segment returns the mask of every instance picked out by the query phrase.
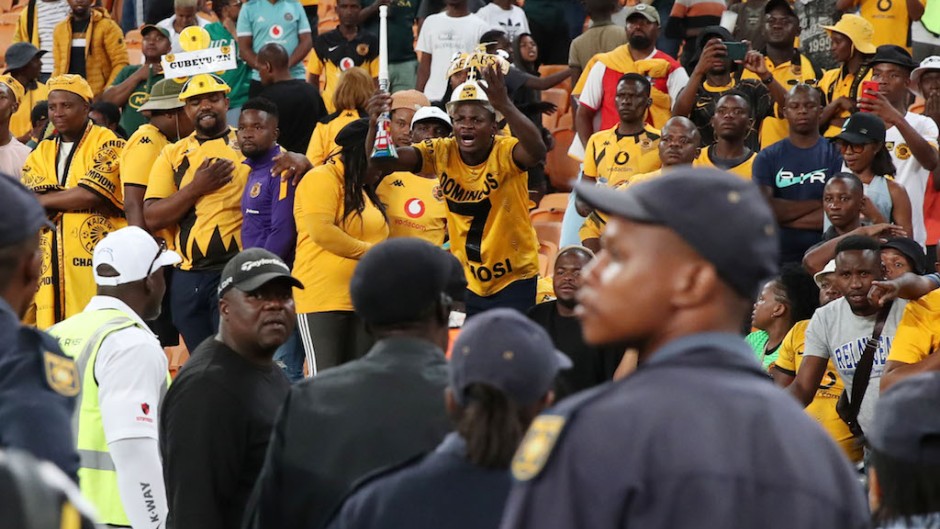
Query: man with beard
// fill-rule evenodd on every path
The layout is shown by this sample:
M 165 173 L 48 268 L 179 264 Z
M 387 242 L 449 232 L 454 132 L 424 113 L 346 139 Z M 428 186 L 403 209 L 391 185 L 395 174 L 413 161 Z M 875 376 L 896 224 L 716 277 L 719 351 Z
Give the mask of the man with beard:
M 750 180 L 752 176 L 752 166 L 757 153 L 746 144 L 749 133 L 754 129 L 754 122 L 750 105 L 745 97 L 732 91 L 718 99 L 714 115 L 711 119 L 711 126 L 715 134 L 716 142 L 702 149 L 700 157 L 696 161 L 697 165 L 714 167 L 728 171 L 746 180 Z
M 801 262 L 807 249 L 820 241 L 823 228 L 823 189 L 828 178 L 841 171 L 843 160 L 836 146 L 820 135 L 819 131 L 821 104 L 821 93 L 815 88 L 805 84 L 799 84 L 790 89 L 784 110 L 789 126 L 789 137 L 761 151 L 755 159 L 753 167 L 753 178 L 771 205 L 780 228 L 781 262 Z
M 222 267 L 240 251 L 239 240 L 242 218 L 240 206 L 249 171 L 244 155 L 235 148 L 236 134 L 226 123 L 229 87 L 217 75 L 201 74 L 190 78 L 179 97 L 185 104 L 186 113 L 192 119 L 195 129 L 192 134 L 163 150 L 151 169 L 144 205 L 145 222 L 151 230 L 170 229 L 176 233 L 173 246 L 183 259 L 174 273 L 169 295 L 173 322 L 179 330 L 188 348 L 192 350 L 218 330 L 218 283 Z
M 880 391 L 880 379 L 885 369 L 886 359 L 907 302 L 899 299 L 880 307 L 868 297 L 873 282 L 884 278 L 880 256 L 881 246 L 877 240 L 867 236 L 852 236 L 844 239 L 837 245 L 835 261 L 835 282 L 843 297 L 817 310 L 806 329 L 806 345 L 803 361 L 788 391 L 805 407 L 812 402 L 831 358 L 845 387 L 853 420 L 857 422 L 857 433 L 862 434 L 872 423 L 874 410 Z M 871 357 L 867 370 L 857 373 L 864 365 L 863 356 Z M 873 338 L 876 344 L 873 350 L 868 352 L 867 345 Z
M 658 150 L 662 165 L 661 169 L 649 173 L 636 175 L 633 183 L 658 177 L 668 168 L 680 165 L 690 165 L 698 158 L 701 151 L 699 146 L 701 142 L 697 127 L 687 118 L 680 116 L 676 116 L 667 121 L 661 132 L 661 136 L 658 146 Z M 595 211 L 588 216 L 579 232 L 583 245 L 595 253 L 600 251 L 600 237 L 607 222 L 606 214 Z
M 675 99 L 688 81 L 688 75 L 674 58 L 656 49 L 655 44 L 659 34 L 660 24 L 659 14 L 653 6 L 641 3 L 628 8 L 626 30 L 629 42 L 609 52 L 596 55 L 586 66 L 572 94 L 579 95 L 579 105 L 575 124 L 581 146 L 586 145 L 591 135 L 596 131 L 609 129 L 619 122 L 619 113 L 615 99 L 617 86 L 621 77 L 627 73 L 637 73 L 649 78 L 652 85 L 651 93 L 652 103 L 647 121 L 655 127 L 661 126 L 670 116 Z
M 777 81 L 786 89 L 800 82 L 814 84 L 823 74 L 805 54 L 795 47 L 795 40 L 800 31 L 799 20 L 789 0 L 770 0 L 764 9 L 765 17 L 761 25 L 766 36 L 766 46 L 760 50 L 764 56 L 767 67 Z M 780 109 L 773 114 L 764 118 L 760 128 L 760 147 L 764 148 L 787 137 L 788 125 Z M 750 71 L 744 71 L 741 79 L 758 79 L 757 75 Z
M 678 97 L 673 108 L 673 114 L 688 116 L 699 127 L 704 147 L 712 144 L 716 138 L 711 119 L 716 113 L 716 102 L 724 95 L 733 90 L 747 100 L 751 110 L 752 123 L 747 136 L 747 147 L 756 152 L 759 148 L 759 128 L 764 118 L 773 114 L 774 103 L 783 104 L 787 91 L 769 71 L 763 56 L 758 52 L 749 50 L 740 65 L 745 69 L 755 74 L 759 80 L 742 80 L 739 63 L 730 58 L 725 43 L 735 41 L 730 32 L 719 26 L 711 26 L 703 30 L 697 42 L 701 51 L 688 84 Z
M 546 330 L 556 348 L 564 353 L 571 359 L 573 366 L 567 370 L 560 371 L 556 385 L 556 394 L 558 399 L 611 380 L 624 352 L 624 348 L 615 346 L 601 347 L 590 346 L 584 342 L 581 325 L 575 314 L 576 296 L 582 285 L 582 271 L 594 258 L 594 253 L 585 247 L 571 246 L 561 250 L 557 255 L 554 265 L 553 286 L 556 299 L 536 305 L 528 311 L 528 316 Z
M 253 486 L 261 470 L 276 416 L 290 389 L 289 383 L 272 358 L 278 348 L 287 341 L 294 329 L 296 319 L 292 288 L 303 288 L 303 283 L 291 276 L 288 266 L 274 254 L 258 247 L 241 251 L 225 265 L 218 291 L 221 320 L 218 334 L 207 340 L 196 349 L 166 394 L 160 425 L 160 439 L 169 509 L 167 526 L 176 529 L 227 529 L 239 527 Z
M 585 272 L 577 309 L 587 344 L 600 345 L 621 342 L 638 350 L 638 368 L 626 378 L 566 400 L 534 420 L 514 459 L 512 469 L 516 482 L 505 509 L 502 528 L 586 527 L 602 529 L 626 527 L 713 528 L 742 527 L 824 529 L 868 527 L 868 513 L 854 470 L 828 436 L 777 388 L 772 386 L 739 332 L 760 284 L 777 271 L 778 249 L 774 216 L 754 185 L 722 171 L 700 168 L 677 168 L 659 178 L 632 185 L 622 192 L 598 186 L 577 185 L 578 194 L 611 217 L 601 253 Z M 775 455 L 772 464 L 765 463 L 767 453 Z

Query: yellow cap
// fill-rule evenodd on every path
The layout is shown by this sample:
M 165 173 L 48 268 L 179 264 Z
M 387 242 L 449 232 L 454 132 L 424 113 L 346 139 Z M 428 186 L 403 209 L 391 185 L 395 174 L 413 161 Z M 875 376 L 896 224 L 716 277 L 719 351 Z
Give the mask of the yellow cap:
M 875 54 L 876 48 L 872 41 L 874 33 L 874 29 L 871 23 L 860 16 L 852 14 L 845 14 L 835 25 L 829 26 L 821 26 L 826 30 L 832 32 L 836 32 L 844 35 L 850 39 L 856 49 L 863 54 Z
M 184 85 L 182 91 L 179 96 L 179 99 L 184 101 L 189 98 L 201 95 L 218 92 L 228 93 L 232 90 L 221 78 L 213 74 L 197 74 L 189 79 Z
M 50 92 L 57 90 L 67 91 L 78 95 L 90 103 L 94 96 L 91 87 L 83 77 L 73 74 L 64 74 L 51 78 L 45 83 Z
M 0 83 L 9 87 L 14 96 L 17 103 L 22 99 L 25 94 L 24 87 L 14 78 L 8 74 L 0 75 Z

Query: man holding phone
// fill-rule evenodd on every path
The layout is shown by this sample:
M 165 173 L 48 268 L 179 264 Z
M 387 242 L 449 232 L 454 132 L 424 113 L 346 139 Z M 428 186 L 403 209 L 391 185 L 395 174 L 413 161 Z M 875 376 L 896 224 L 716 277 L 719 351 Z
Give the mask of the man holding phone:
M 861 111 L 871 112 L 881 118 L 886 124 L 885 146 L 890 153 L 896 170 L 894 177 L 905 189 L 910 197 L 912 208 L 913 238 L 923 246 L 927 243 L 924 216 L 924 198 L 930 172 L 936 169 L 940 161 L 937 144 L 938 126 L 930 117 L 907 111 L 911 73 L 918 66 L 905 48 L 895 45 L 883 45 L 878 47 L 869 63 L 872 74 L 871 81 L 862 85 L 863 93 L 859 99 L 858 106 Z
M 689 117 L 699 129 L 702 139 L 702 146 L 706 147 L 715 142 L 715 136 L 710 119 L 715 114 L 717 100 L 732 91 L 746 99 L 750 106 L 754 122 L 746 141 L 747 147 L 754 151 L 759 150 L 759 130 L 763 119 L 773 115 L 774 103 L 783 104 L 786 97 L 786 89 L 774 77 L 767 67 L 765 59 L 761 53 L 749 50 L 747 43 L 736 41 L 727 29 L 719 26 L 711 26 L 703 29 L 698 40 L 699 56 L 686 87 L 679 95 L 673 109 L 673 114 Z M 757 79 L 742 80 L 742 68 L 756 75 Z

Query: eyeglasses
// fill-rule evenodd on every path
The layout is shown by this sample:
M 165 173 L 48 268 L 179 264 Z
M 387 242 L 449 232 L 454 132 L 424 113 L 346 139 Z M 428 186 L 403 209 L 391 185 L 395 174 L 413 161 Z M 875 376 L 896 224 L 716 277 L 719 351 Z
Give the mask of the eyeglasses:
M 158 250 L 156 254 L 150 264 L 148 268 L 148 276 L 154 273 L 154 267 L 156 262 L 163 253 L 167 251 L 167 245 L 166 240 L 161 237 L 155 237 L 154 239 L 158 246 Z
M 864 151 L 865 147 L 869 144 L 856 144 L 848 143 L 844 141 L 838 141 L 837 145 L 841 152 L 849 152 L 854 154 L 858 154 Z

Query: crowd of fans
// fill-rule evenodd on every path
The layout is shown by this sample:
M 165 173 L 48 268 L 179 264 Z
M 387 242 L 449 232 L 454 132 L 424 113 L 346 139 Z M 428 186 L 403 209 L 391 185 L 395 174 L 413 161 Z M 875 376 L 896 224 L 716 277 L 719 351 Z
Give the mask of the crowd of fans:
M 599 284 L 627 271 L 618 218 L 671 227 L 716 269 L 731 295 L 754 305 L 750 320 L 737 322 L 741 340 L 723 345 L 754 357 L 735 369 L 759 370 L 766 387 L 803 408 L 830 438 L 805 461 L 827 475 L 820 483 L 793 480 L 785 499 L 850 476 L 850 490 L 833 491 L 834 514 L 816 516 L 812 502 L 800 503 L 799 527 L 928 527 L 940 520 L 940 364 L 933 354 L 940 346 L 940 179 L 933 177 L 940 164 L 940 5 L 934 0 L 748 0 L 727 5 L 725 0 L 525 0 L 422 0 L 128 0 L 114 7 L 86 0 L 27 0 L 5 54 L 0 86 L 0 177 L 8 204 L 0 213 L 0 332 L 10 350 L 36 351 L 37 358 L 0 352 L 0 447 L 25 450 L 58 466 L 82 490 L 58 494 L 74 511 L 112 527 L 157 528 L 493 527 L 600 526 L 623 507 L 604 500 L 615 480 L 598 477 L 621 463 L 586 467 L 594 477 L 558 475 L 579 463 L 552 449 L 576 409 L 602 398 L 594 388 L 643 370 L 648 346 L 615 331 L 624 320 L 654 318 L 638 308 L 662 292 L 633 292 L 609 307 L 582 307 L 584 282 Z M 208 47 L 234 51 L 235 67 L 179 79 L 163 76 L 167 58 Z M 671 435 L 646 461 L 630 453 L 634 470 L 669 459 L 668 450 L 694 440 L 699 419 L 686 407 Z M 591 514 L 547 500 L 582 479 L 601 505 Z M 756 220 L 766 208 L 774 218 L 761 232 L 730 240 L 747 228 L 729 206 L 744 201 Z M 704 179 L 680 189 L 660 210 L 654 185 L 680 173 Z M 379 90 L 379 9 L 388 9 L 387 90 Z M 595 189 L 613 189 L 643 211 L 642 218 L 618 213 Z M 784 439 L 782 421 L 767 428 L 746 425 L 744 444 Z M 696 516 L 649 509 L 646 524 L 675 528 Z M 689 173 L 692 167 L 719 169 L 735 177 L 690 195 L 717 172 Z M 771 252 L 748 246 L 751 236 L 775 241 L 771 264 L 758 266 Z M 728 386 L 713 394 L 689 377 L 706 402 L 734 398 Z M 547 162 L 550 152 L 577 160 L 578 172 Z M 687 494 L 666 476 L 656 484 L 666 496 Z M 763 398 L 730 409 L 728 417 L 759 409 Z M 169 359 L 181 352 L 188 361 L 171 377 Z M 545 196 L 562 197 L 562 207 L 540 208 Z M 603 450 L 575 435 L 567 446 Z M 658 321 L 689 309 L 680 299 Z M 816 434 L 792 430 L 793 447 Z M 558 86 L 571 101 L 541 97 Z M 532 225 L 536 214 L 553 216 L 549 227 Z M 17 367 L 34 362 L 36 384 Z M 727 512 L 699 526 L 721 527 Z M 644 288 L 667 289 L 661 277 Z M 870 511 L 858 498 L 868 489 Z

